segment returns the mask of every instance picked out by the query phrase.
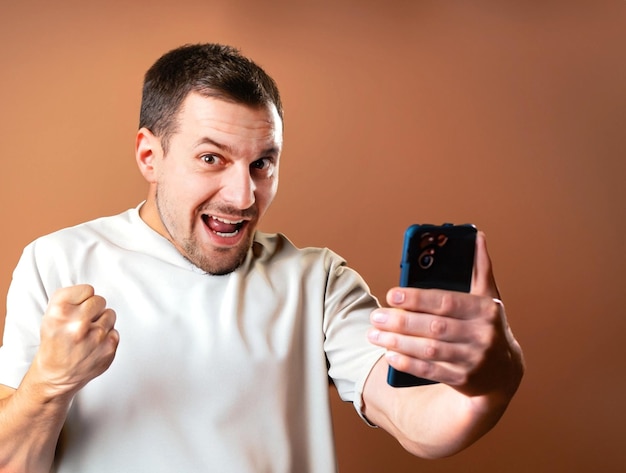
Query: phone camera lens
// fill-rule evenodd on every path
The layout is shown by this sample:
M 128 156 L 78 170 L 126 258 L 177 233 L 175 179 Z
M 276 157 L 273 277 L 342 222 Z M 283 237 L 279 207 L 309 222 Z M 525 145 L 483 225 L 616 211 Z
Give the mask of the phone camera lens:
M 430 248 L 427 248 L 419 255 L 418 260 L 418 265 L 423 269 L 427 269 L 431 267 L 434 262 L 434 249 Z
M 423 248 L 422 249 L 434 244 L 435 242 L 435 238 L 433 234 L 429 232 L 426 232 L 421 235 L 420 244 L 420 248 Z

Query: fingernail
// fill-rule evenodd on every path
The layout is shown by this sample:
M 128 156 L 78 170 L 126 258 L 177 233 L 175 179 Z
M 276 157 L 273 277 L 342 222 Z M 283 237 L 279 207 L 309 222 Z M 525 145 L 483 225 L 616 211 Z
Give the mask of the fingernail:
M 378 310 L 372 313 L 372 317 L 371 317 L 373 322 L 382 323 L 386 322 L 388 319 L 388 317 L 386 313 L 382 311 Z
M 373 342 L 375 342 L 379 339 L 380 333 L 380 331 L 376 329 L 372 329 L 368 331 L 368 339 Z
M 385 354 L 386 359 L 390 362 L 392 362 L 398 359 L 399 355 L 397 352 L 389 351 L 388 350 Z
M 403 303 L 405 299 L 405 295 L 403 291 L 398 290 L 394 290 L 392 293 L 391 299 L 392 303 L 399 304 Z

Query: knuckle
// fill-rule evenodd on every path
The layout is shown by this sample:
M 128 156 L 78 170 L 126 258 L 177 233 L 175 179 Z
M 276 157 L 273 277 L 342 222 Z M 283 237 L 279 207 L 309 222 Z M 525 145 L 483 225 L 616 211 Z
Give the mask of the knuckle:
M 494 323 L 500 320 L 502 307 L 502 303 L 498 300 L 494 299 L 489 299 L 488 306 L 485 312 L 488 322 Z
M 448 327 L 447 321 L 444 319 L 436 318 L 431 321 L 430 326 L 430 333 L 435 336 L 441 336 L 447 333 Z
M 439 305 L 439 310 L 441 314 L 446 314 L 453 313 L 456 308 L 456 300 L 452 293 L 448 292 L 442 293 Z
M 400 330 L 404 333 L 411 333 L 411 318 L 408 312 L 403 312 L 400 314 L 399 321 L 399 326 Z
M 411 324 L 411 320 L 409 314 L 405 311 L 394 311 L 393 316 L 389 320 L 388 326 L 392 331 L 403 334 L 410 333 Z
M 424 378 L 429 379 L 436 377 L 437 366 L 433 363 L 423 360 L 418 363 L 420 376 Z
M 99 325 L 94 325 L 91 330 L 91 336 L 95 339 L 96 343 L 102 343 L 107 337 L 110 331 L 110 330 L 103 326 Z
M 391 332 L 381 332 L 378 336 L 378 340 L 379 344 L 389 350 L 395 351 L 399 347 L 399 343 L 398 336 Z
M 58 319 L 66 317 L 72 311 L 72 306 L 68 302 L 58 298 L 53 295 L 49 302 L 48 306 L 46 310 L 46 315 Z
M 72 342 L 76 344 L 83 340 L 89 331 L 89 325 L 82 320 L 74 320 L 65 324 L 64 331 Z
M 432 360 L 437 358 L 440 352 L 440 346 L 439 342 L 431 341 L 424 347 L 424 351 L 423 354 L 424 358 L 428 360 Z
M 385 348 L 393 350 L 399 347 L 398 339 L 395 335 L 391 334 L 385 334 L 383 338 L 383 341 Z

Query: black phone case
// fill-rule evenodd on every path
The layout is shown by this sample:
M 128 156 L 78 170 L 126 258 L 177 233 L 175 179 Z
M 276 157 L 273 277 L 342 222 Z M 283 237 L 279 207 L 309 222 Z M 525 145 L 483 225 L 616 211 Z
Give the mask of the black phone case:
M 427 224 L 419 225 L 415 224 L 410 226 L 405 233 L 401 264 L 400 286 L 405 287 L 428 288 L 434 288 L 464 292 L 469 292 L 471 287 L 475 248 L 476 232 L 475 226 L 470 224 L 456 225 L 451 224 L 435 225 Z M 437 382 L 411 375 L 389 367 L 387 379 L 388 384 L 395 387 L 404 387 L 436 384 Z

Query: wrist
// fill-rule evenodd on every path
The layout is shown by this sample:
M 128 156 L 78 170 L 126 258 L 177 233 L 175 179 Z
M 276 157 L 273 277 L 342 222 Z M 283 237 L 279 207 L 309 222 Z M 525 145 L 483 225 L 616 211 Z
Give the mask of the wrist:
M 71 400 L 78 389 L 68 384 L 59 383 L 55 381 L 54 376 L 50 375 L 46 369 L 40 363 L 38 357 L 35 357 L 19 388 L 29 399 L 38 404 L 44 405 L 54 403 L 58 403 L 62 405 L 68 405 Z

